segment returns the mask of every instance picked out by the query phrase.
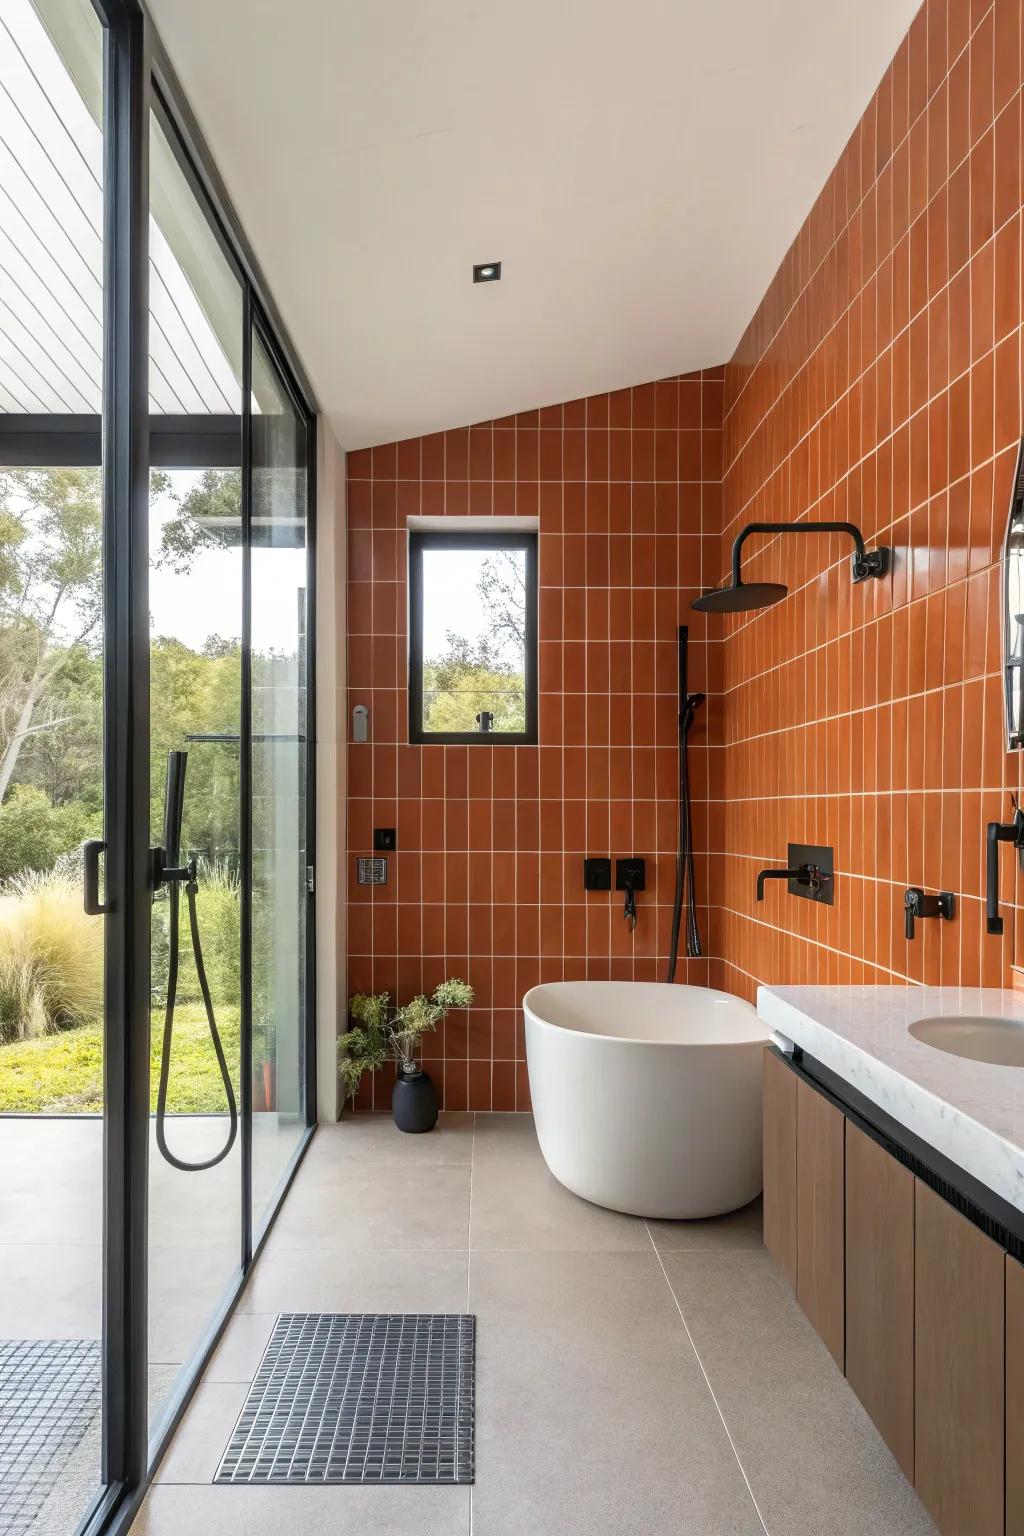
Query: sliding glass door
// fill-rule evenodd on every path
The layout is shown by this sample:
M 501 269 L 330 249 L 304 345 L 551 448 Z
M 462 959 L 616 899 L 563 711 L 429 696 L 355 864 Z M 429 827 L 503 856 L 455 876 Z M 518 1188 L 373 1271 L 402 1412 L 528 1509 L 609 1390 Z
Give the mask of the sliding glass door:
M 227 1317 L 310 1132 L 312 1116 L 310 677 L 312 653 L 310 406 L 267 313 L 261 282 L 141 6 L 127 0 L 0 0 L 0 1527 L 58 1536 L 127 1528 L 149 1474 Z
M 69 0 L 55 0 L 43 11 L 25 0 L 2 0 L 0 24 L 0 409 L 20 448 L 0 458 L 0 1531 L 73 1529 L 102 1487 L 101 1410 L 103 1308 L 104 918 L 82 906 L 83 843 L 91 839 L 90 860 L 103 837 L 104 541 L 101 465 L 75 463 L 44 427 L 55 417 L 88 412 L 98 422 L 103 396 L 104 208 L 103 28 L 96 13 Z
M 261 333 L 252 334 L 251 562 L 252 836 L 252 1051 L 253 1156 L 252 1213 L 254 1231 L 260 1232 L 306 1124 L 306 1053 L 303 1023 L 306 1014 L 307 900 L 313 883 L 307 836 L 309 604 L 308 535 L 308 429 Z
M 151 935 L 149 1239 L 149 1409 L 151 1430 L 157 1430 L 243 1262 L 242 1141 L 238 1134 L 241 1050 L 241 751 L 243 563 L 241 528 L 243 335 L 245 297 L 242 281 L 218 237 L 169 129 L 150 113 L 150 269 L 149 392 L 153 418 L 177 419 L 180 434 L 173 453 L 162 452 L 157 432 L 151 433 L 149 542 L 150 834 L 172 869 L 192 870 L 191 876 L 160 882 L 153 901 Z

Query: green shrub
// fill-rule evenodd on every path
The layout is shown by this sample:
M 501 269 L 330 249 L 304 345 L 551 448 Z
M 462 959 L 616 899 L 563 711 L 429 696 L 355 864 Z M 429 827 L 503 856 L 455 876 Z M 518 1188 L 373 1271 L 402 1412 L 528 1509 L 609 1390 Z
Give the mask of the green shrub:
M 238 1004 L 240 1000 L 240 889 L 238 877 L 223 863 L 216 863 L 200 867 L 197 913 L 200 936 L 213 1003 Z
M 80 881 L 58 871 L 45 874 L 30 871 L 6 882 L 0 891 L 0 1040 L 25 1040 L 92 1021 L 101 1016 L 103 999 L 103 943 L 98 920 L 83 913 Z
M 237 1005 L 240 1000 L 240 889 L 238 877 L 225 864 L 200 862 L 197 901 L 198 926 L 207 975 L 215 1011 L 221 1005 Z M 169 902 L 165 891 L 154 904 L 151 937 L 151 992 L 154 1003 L 162 1002 L 166 995 L 169 942 Z M 185 1003 L 201 999 L 201 995 L 192 948 L 187 897 L 182 886 L 180 904 L 179 967 L 177 998 Z
M 61 857 L 78 846 L 90 835 L 101 836 L 101 819 L 77 802 L 54 807 L 43 790 L 34 785 L 14 784 L 0 808 L 0 880 L 8 880 L 26 871 L 49 872 Z

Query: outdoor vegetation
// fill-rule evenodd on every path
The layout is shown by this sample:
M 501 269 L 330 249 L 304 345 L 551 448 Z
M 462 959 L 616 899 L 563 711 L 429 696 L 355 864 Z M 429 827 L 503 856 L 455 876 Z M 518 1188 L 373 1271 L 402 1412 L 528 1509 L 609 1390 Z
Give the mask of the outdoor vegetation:
M 526 567 L 521 552 L 500 551 L 482 560 L 476 585 L 486 624 L 483 632 L 471 637 L 447 630 L 443 652 L 423 658 L 423 709 L 425 730 L 432 732 L 473 732 L 479 729 L 477 715 L 485 710 L 493 713 L 493 731 L 523 732 L 526 727 L 525 672 L 526 636 Z
M 0 1112 L 98 1110 L 101 1097 L 102 942 L 99 919 L 87 917 L 82 908 L 80 849 L 85 838 L 101 836 L 103 825 L 101 515 L 99 470 L 89 468 L 0 469 Z M 200 859 L 200 919 L 214 999 L 230 1062 L 238 1028 L 238 748 L 231 741 L 190 750 L 182 848 Z M 174 638 L 154 635 L 151 648 L 151 835 L 160 841 L 167 751 L 187 746 L 186 733 L 231 734 L 238 730 L 241 665 L 238 639 L 213 636 L 197 651 Z M 199 549 L 219 544 L 230 510 L 238 511 L 238 471 L 206 471 L 179 498 L 168 476 L 154 473 L 151 493 L 175 503 L 153 555 L 156 561 L 185 572 Z M 223 1093 L 207 1033 L 188 942 L 183 945 L 171 1102 L 174 1109 L 223 1109 Z M 159 898 L 154 904 L 153 954 L 154 1022 L 163 1021 L 159 1001 L 166 976 L 167 902 Z

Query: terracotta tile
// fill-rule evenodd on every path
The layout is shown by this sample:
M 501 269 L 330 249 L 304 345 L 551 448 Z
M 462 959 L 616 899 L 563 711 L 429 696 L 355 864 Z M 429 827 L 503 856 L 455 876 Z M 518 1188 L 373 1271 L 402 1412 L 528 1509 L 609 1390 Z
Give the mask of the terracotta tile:
M 447 1101 L 511 1110 L 529 1103 L 518 1008 L 522 988 L 541 976 L 655 976 L 666 938 L 674 832 L 674 628 L 686 621 L 708 699 L 691 763 L 699 846 L 717 850 L 698 862 L 711 961 L 691 973 L 751 997 L 756 980 L 1002 979 L 1009 952 L 981 941 L 980 828 L 1007 771 L 999 711 L 996 558 L 1020 424 L 1021 50 L 1019 0 L 926 2 L 728 366 L 686 380 L 672 379 L 350 457 L 349 685 L 372 706 L 374 751 L 350 750 L 350 847 L 390 803 L 410 835 L 436 844 L 396 870 L 397 903 L 350 900 L 350 973 L 412 983 L 447 944 L 479 979 L 487 1003 L 449 1031 L 440 1064 Z M 542 751 L 521 763 L 502 748 L 470 749 L 448 766 L 400 743 L 404 730 L 402 528 L 412 510 L 536 512 L 542 517 Z M 898 551 L 887 582 L 850 588 L 845 551 L 820 544 L 758 551 L 756 570 L 790 583 L 788 602 L 748 620 L 704 621 L 688 610 L 691 595 L 726 575 L 729 543 L 743 518 L 851 516 Z M 779 817 L 794 834 L 821 836 L 862 879 L 829 915 L 782 906 L 776 926 L 751 923 L 751 866 L 777 844 Z M 582 896 L 581 856 L 644 843 L 652 858 L 651 922 L 629 941 L 605 896 Z M 909 947 L 902 936 L 899 890 L 910 878 L 954 880 L 961 872 L 964 896 L 956 929 Z M 921 789 L 942 799 L 935 838 L 926 838 Z M 444 860 L 435 825 L 466 847 Z

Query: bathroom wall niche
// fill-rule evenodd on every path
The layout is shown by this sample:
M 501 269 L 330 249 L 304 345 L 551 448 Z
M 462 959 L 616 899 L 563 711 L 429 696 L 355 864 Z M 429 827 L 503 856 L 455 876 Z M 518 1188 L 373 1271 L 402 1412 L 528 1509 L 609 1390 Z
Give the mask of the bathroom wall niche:
M 1013 490 L 1003 551 L 1003 656 L 1005 707 L 1008 751 L 1024 748 L 1024 439 L 1022 439 L 1014 474 Z

